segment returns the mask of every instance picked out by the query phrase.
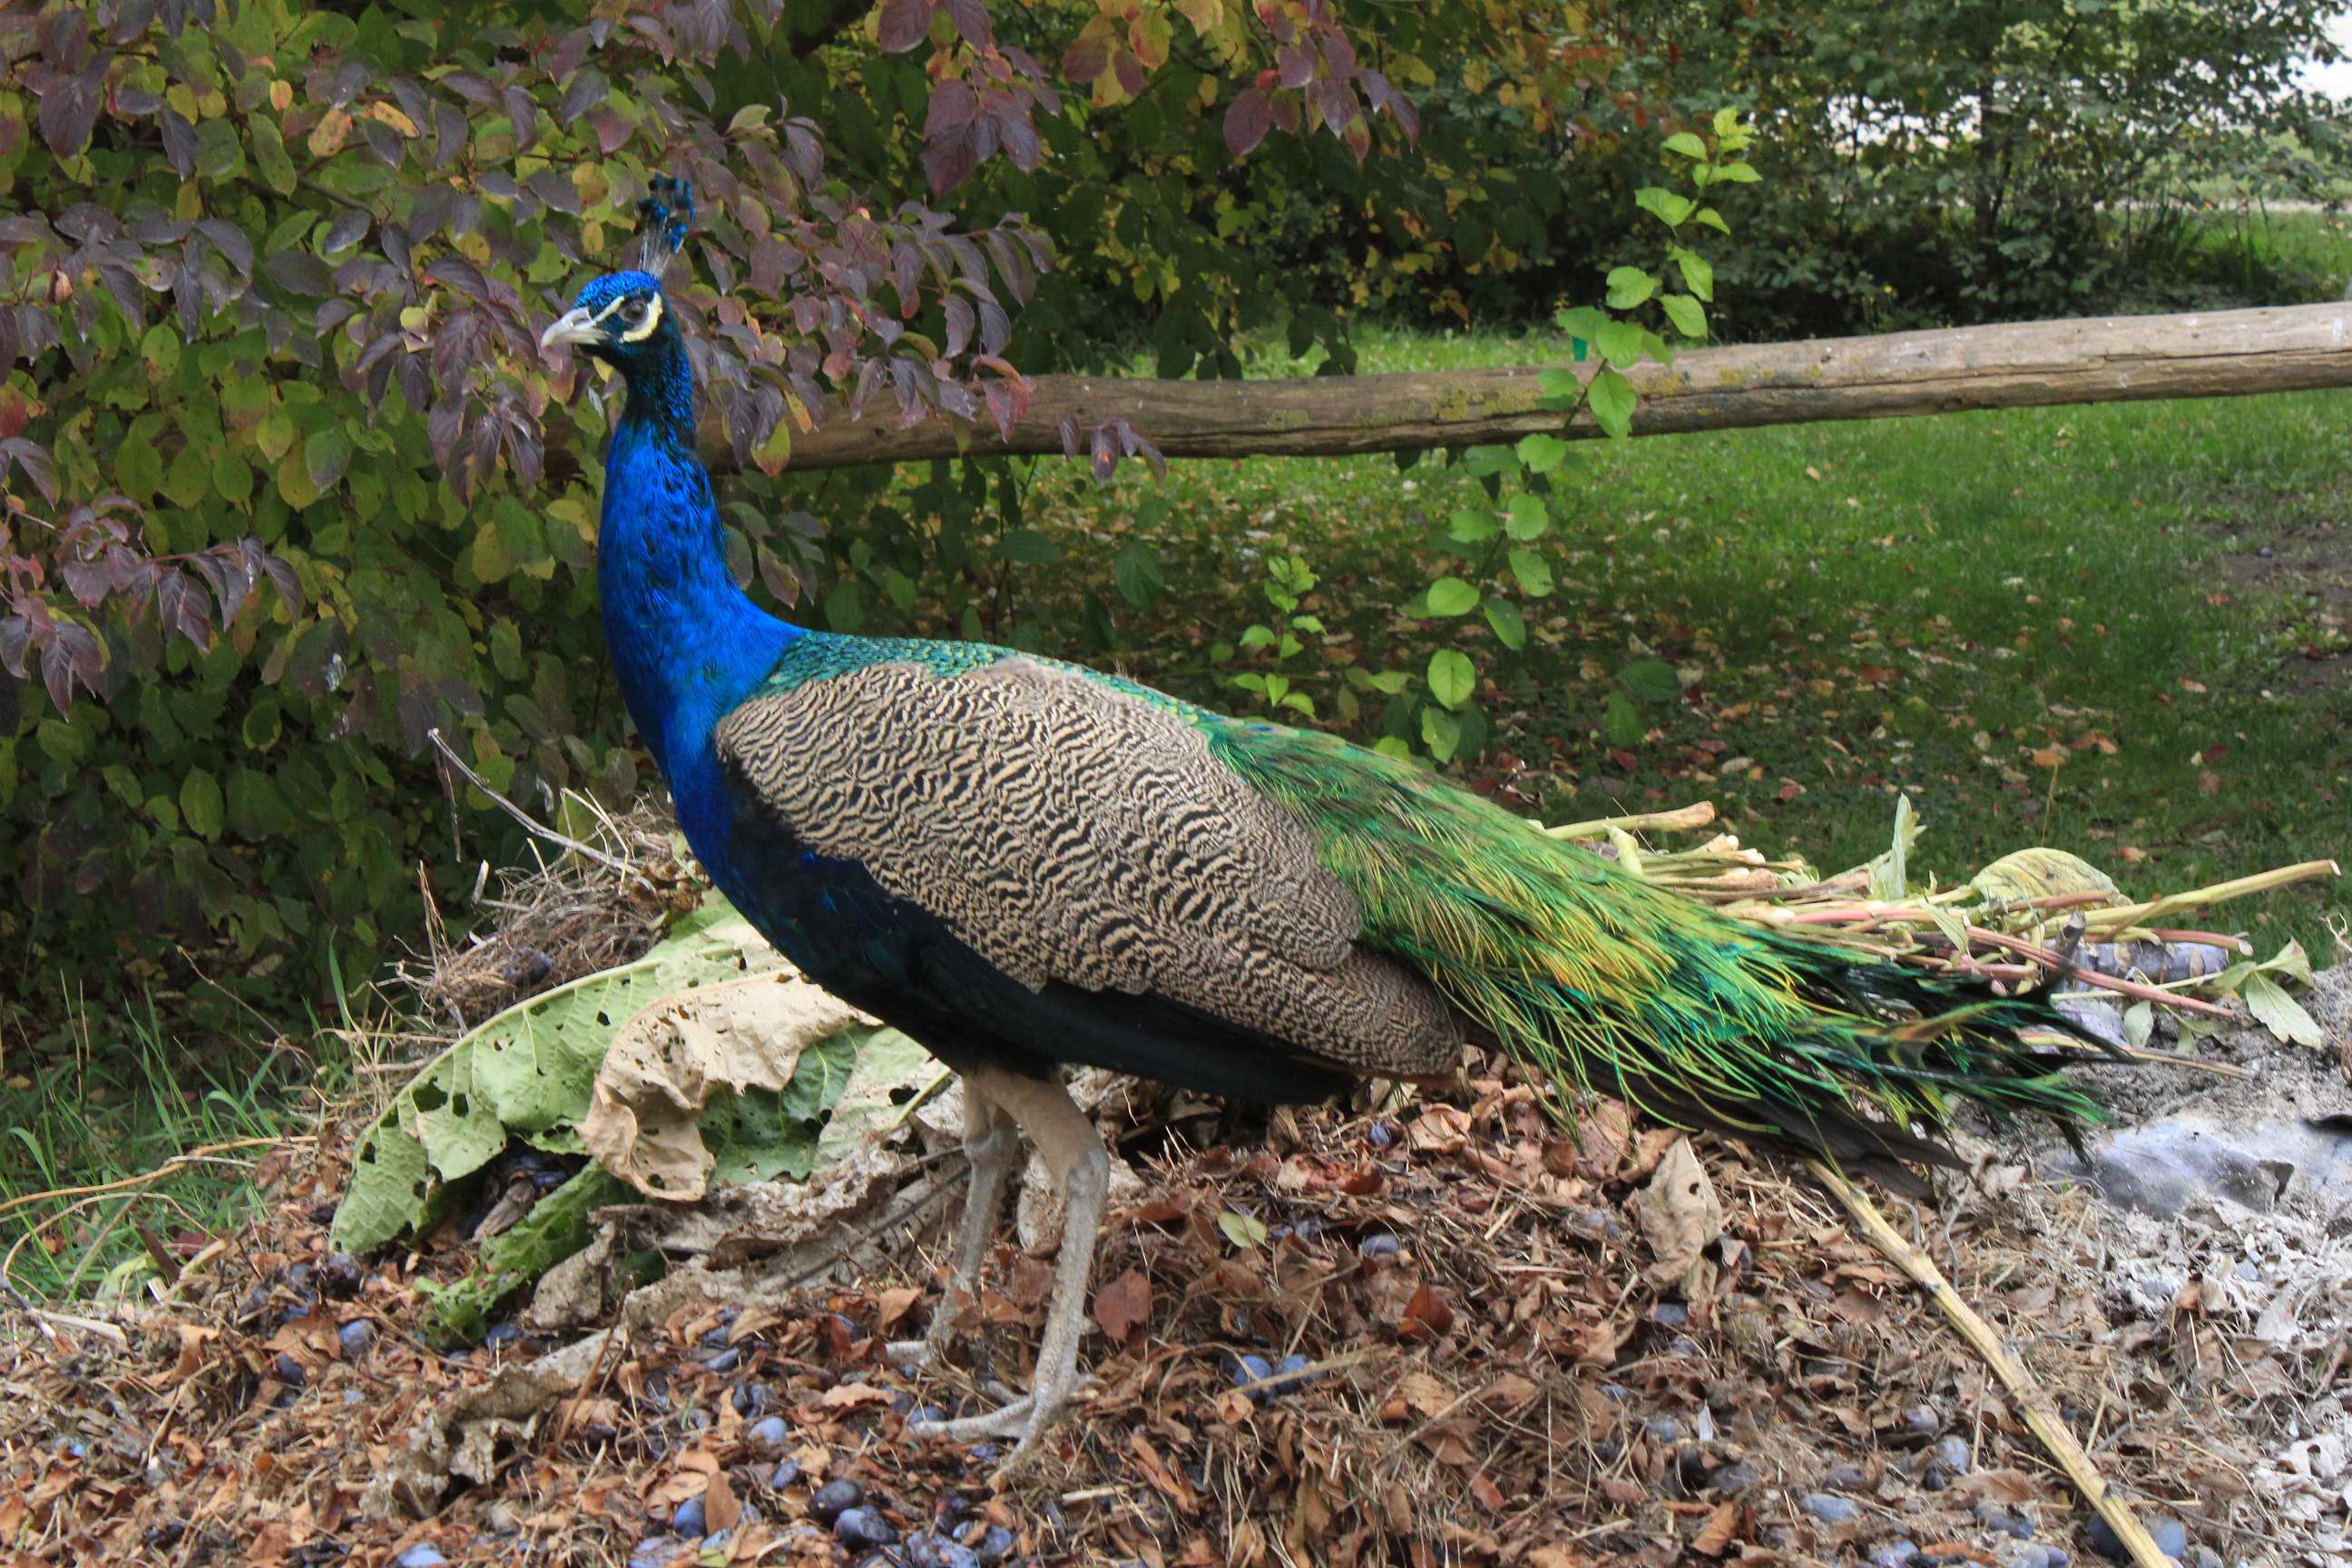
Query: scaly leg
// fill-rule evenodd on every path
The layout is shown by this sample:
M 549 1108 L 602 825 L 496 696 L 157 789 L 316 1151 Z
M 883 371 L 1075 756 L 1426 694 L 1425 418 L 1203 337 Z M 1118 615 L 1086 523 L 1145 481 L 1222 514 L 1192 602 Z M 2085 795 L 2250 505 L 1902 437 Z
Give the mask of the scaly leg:
M 1076 1357 L 1085 1325 L 1094 1252 L 1108 1193 L 1110 1158 L 1090 1121 L 1076 1107 L 1059 1080 L 1032 1078 L 991 1066 L 964 1074 L 968 1094 L 976 1082 L 984 1082 L 984 1092 L 1015 1120 L 1046 1163 L 1065 1195 L 1066 1211 L 1047 1320 L 1030 1394 L 986 1415 L 916 1426 L 916 1434 L 958 1440 L 1017 1436 L 1019 1442 L 1008 1463 L 1028 1454 L 1078 1385 Z
M 951 1258 L 950 1279 L 922 1340 L 896 1342 L 886 1348 L 890 1361 L 903 1370 L 915 1371 L 933 1363 L 941 1356 L 960 1314 L 978 1295 L 980 1272 L 1001 1215 L 1007 1181 L 1020 1156 L 1015 1121 L 986 1094 L 981 1085 L 969 1077 L 963 1082 L 965 1118 L 963 1149 L 970 1164 L 969 1185 Z

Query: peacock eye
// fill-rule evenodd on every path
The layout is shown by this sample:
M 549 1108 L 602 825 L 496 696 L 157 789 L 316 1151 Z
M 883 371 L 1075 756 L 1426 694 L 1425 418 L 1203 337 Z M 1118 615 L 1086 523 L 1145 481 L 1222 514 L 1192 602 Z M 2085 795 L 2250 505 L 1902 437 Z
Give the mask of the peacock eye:
M 642 300 L 633 299 L 625 302 L 618 310 L 619 318 L 625 325 L 633 328 L 643 324 L 646 315 L 646 307 Z

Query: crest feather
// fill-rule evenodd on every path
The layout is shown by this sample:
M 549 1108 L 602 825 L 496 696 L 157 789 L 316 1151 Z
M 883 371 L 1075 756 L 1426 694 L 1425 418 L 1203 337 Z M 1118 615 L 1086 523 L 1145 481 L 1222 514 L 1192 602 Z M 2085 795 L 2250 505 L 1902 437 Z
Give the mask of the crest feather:
M 641 225 L 640 269 L 659 279 L 671 258 L 680 251 L 697 214 L 691 189 L 683 179 L 663 174 L 652 177 L 648 194 L 635 204 Z

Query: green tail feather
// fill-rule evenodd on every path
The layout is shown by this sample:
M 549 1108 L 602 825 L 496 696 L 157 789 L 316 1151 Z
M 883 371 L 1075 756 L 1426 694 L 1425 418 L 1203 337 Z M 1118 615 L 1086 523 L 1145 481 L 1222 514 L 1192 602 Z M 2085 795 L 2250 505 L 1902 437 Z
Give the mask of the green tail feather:
M 1935 1138 L 1956 1095 L 1977 1101 L 2000 1120 L 2023 1112 L 2050 1117 L 2073 1139 L 2102 1111 L 2063 1069 L 2113 1054 L 2070 1025 L 2042 996 L 1999 997 L 1981 984 L 1939 980 L 1738 922 L 1547 837 L 1503 810 L 1416 767 L 1320 734 L 1202 717 L 1219 758 L 1311 826 L 1327 866 L 1356 892 L 1364 911 L 1364 940 L 1419 970 L 1528 1069 L 1564 1089 L 1612 1094 L 1662 1119 L 1780 1142 L 1890 1175 L 1906 1163 L 1952 1163 Z M 2061 1037 L 2044 1046 L 2020 1037 L 2030 1029 Z

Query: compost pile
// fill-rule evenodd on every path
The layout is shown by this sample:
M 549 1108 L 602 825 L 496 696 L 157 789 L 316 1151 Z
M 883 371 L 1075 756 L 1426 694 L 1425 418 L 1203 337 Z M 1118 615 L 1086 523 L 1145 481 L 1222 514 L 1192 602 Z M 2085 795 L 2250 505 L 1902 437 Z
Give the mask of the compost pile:
M 428 1232 L 364 1257 L 337 1252 L 329 1231 L 380 1106 L 363 1106 L 258 1161 L 259 1213 L 232 1236 L 175 1238 L 176 1275 L 112 1305 L 12 1319 L 0 1435 L 0 1562 L 258 1564 L 626 1563 L 1529 1563 L 2088 1564 L 2113 1552 L 1982 1361 L 1808 1176 L 1723 1140 L 1650 1127 L 1601 1100 L 1564 1132 L 1506 1065 L 1477 1060 L 1449 1094 L 1366 1091 L 1351 1103 L 1247 1116 L 1095 1074 L 1085 1095 L 1120 1156 L 1087 1355 L 1098 1382 L 1029 1468 L 1000 1474 L 993 1451 L 911 1439 L 911 1413 L 972 1408 L 992 1375 L 1019 1383 L 1043 1313 L 1056 1218 L 1041 1188 L 1024 1191 L 1017 1245 L 1000 1247 L 961 1368 L 909 1379 L 882 1352 L 925 1321 L 955 1191 L 952 1088 L 915 1107 L 888 1141 L 797 1184 L 754 1183 L 686 1206 L 631 1203 L 533 1298 L 507 1300 L 478 1343 L 436 1348 L 484 1242 L 567 1174 L 562 1162 L 512 1149 Z M 2252 1071 L 2227 1078 L 2156 1064 L 2105 1070 L 2120 1118 L 2083 1163 L 2032 1129 L 1979 1130 L 1973 1175 L 1893 1217 L 2034 1370 L 2096 1462 L 2169 1553 L 2192 1563 L 2340 1563 L 2352 1545 L 2352 972 L 2340 963 L 2295 994 L 2300 1022 L 2220 1026 L 2191 1042 L 2110 991 L 2120 1035 Z M 2016 921 L 1985 926 L 1892 878 L 1816 879 L 1719 840 L 1660 857 L 1619 826 L 1589 836 L 1634 869 L 1934 964 L 1988 967 L 2146 928 L 2147 913 L 2053 931 L 2053 916 L 2126 907 L 2074 892 L 2019 893 Z M 424 959 L 420 1034 L 440 1046 L 516 998 L 644 951 L 692 886 L 655 833 L 622 854 L 506 889 L 508 921 L 488 942 Z

